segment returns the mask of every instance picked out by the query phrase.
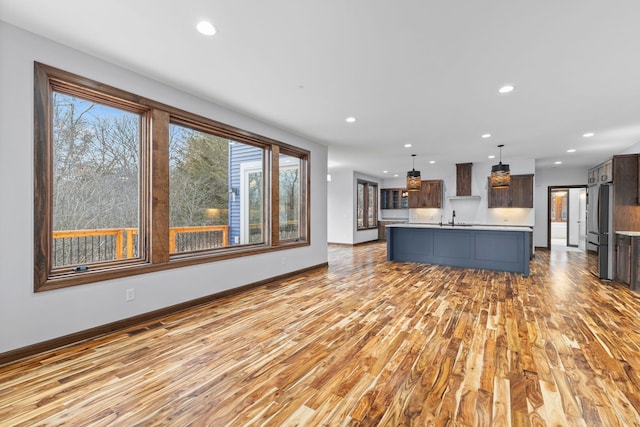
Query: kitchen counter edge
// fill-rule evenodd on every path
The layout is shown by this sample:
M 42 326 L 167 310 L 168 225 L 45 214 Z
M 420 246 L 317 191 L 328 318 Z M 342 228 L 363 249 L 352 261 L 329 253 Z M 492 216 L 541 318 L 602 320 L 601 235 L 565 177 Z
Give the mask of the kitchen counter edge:
M 402 224 L 390 224 L 385 226 L 388 227 L 417 228 L 432 228 L 436 229 L 459 230 L 476 230 L 499 231 L 519 231 L 532 232 L 534 228 L 525 226 L 503 226 L 481 225 L 455 225 L 457 226 L 422 223 L 404 223 Z

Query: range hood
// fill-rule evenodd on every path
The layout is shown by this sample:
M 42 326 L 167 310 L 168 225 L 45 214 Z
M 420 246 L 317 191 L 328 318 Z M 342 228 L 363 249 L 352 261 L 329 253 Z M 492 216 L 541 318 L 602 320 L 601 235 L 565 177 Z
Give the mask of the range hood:
M 460 163 L 456 165 L 456 196 L 451 196 L 447 198 L 450 200 L 481 200 L 480 196 L 471 194 L 472 182 L 472 163 Z

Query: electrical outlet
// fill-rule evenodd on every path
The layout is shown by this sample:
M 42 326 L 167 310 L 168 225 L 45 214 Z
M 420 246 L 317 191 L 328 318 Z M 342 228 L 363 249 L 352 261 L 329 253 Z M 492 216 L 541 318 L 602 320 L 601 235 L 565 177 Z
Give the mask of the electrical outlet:
M 135 290 L 134 288 L 130 288 L 126 290 L 126 294 L 125 298 L 127 302 L 129 301 L 133 301 L 135 298 Z

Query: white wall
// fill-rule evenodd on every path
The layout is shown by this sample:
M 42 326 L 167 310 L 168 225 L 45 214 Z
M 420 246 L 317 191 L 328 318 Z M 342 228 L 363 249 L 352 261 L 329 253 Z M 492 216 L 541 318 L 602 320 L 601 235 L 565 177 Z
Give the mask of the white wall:
M 329 242 L 333 243 L 348 244 L 353 244 L 353 230 L 355 226 L 355 216 L 353 182 L 353 171 L 349 170 L 331 170 L 331 181 L 327 183 L 328 191 L 327 189 L 328 233 L 327 237 Z
M 380 190 L 382 182 L 380 179 L 351 170 L 336 170 L 332 169 L 330 173 L 332 181 L 328 183 L 327 199 L 328 223 L 328 241 L 332 243 L 347 244 L 351 245 L 376 240 L 378 239 L 378 229 L 358 230 L 356 213 L 357 205 L 357 180 L 362 179 L 371 182 L 377 183 Z
M 0 233 L 2 240 L 0 249 L 0 353 L 119 320 L 322 263 L 327 262 L 327 196 L 326 177 L 327 151 L 324 147 L 108 63 L 34 35 L 0 21 Z M 311 245 L 303 248 L 280 251 L 152 273 L 40 293 L 33 293 L 33 176 L 33 61 L 38 61 L 210 118 L 306 149 L 311 150 Z M 125 303 L 126 288 L 135 288 L 136 300 Z
M 535 247 L 546 247 L 548 233 L 547 229 L 548 213 L 548 186 L 554 186 L 587 185 L 587 168 L 579 167 L 575 168 L 565 167 L 556 167 L 552 168 L 538 169 L 536 172 L 534 201 L 535 211 L 534 242 Z
M 619 153 L 616 154 L 635 154 L 640 153 L 640 142 L 631 146 Z M 602 159 L 605 160 L 607 159 Z

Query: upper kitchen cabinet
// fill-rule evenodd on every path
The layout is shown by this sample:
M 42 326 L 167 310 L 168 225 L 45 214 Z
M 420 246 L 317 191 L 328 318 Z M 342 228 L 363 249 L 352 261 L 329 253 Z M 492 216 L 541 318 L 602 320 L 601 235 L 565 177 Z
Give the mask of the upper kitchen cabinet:
M 403 188 L 388 188 L 380 190 L 381 196 L 381 209 L 406 209 L 408 206 L 408 194 L 407 190 Z
M 627 154 L 623 155 L 616 155 L 613 159 L 613 191 L 614 195 L 613 218 L 613 231 L 640 231 L 640 224 L 639 187 L 640 181 L 639 158 L 638 154 Z
M 423 180 L 421 183 L 421 187 L 420 191 L 409 191 L 408 204 L 409 208 L 442 208 L 443 190 L 443 180 Z
M 609 159 L 609 160 L 598 165 L 588 170 L 588 186 L 596 185 L 613 181 L 613 159 Z
M 533 208 L 533 174 L 525 174 L 523 175 L 511 175 L 511 182 L 509 187 L 501 188 L 492 188 L 490 184 L 490 180 L 488 177 L 488 208 L 499 208 L 503 207 L 514 208 Z

